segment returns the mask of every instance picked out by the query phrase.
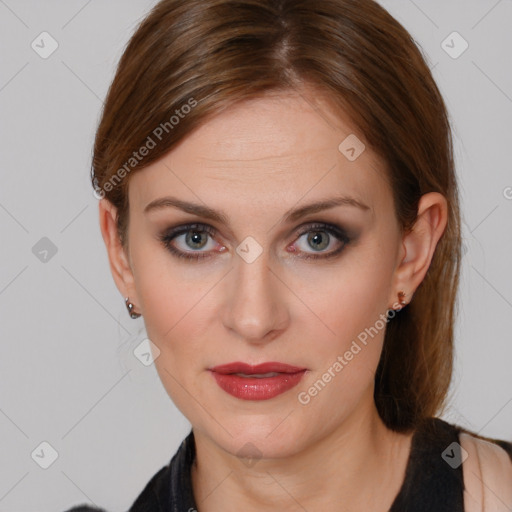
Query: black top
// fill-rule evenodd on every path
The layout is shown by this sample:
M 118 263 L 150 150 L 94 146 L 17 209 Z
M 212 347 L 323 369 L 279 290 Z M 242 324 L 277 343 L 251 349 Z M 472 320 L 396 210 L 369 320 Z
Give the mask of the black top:
M 449 423 L 439 418 L 429 418 L 414 432 L 403 484 L 392 505 L 389 512 L 464 512 L 463 501 L 463 492 L 464 488 L 459 440 L 459 432 L 475 434 L 457 425 Z M 160 469 L 150 480 L 127 512 L 188 512 L 192 509 L 197 511 L 197 507 L 193 494 L 191 476 L 191 467 L 195 457 L 195 446 L 192 429 L 172 458 L 169 464 Z M 512 442 L 505 441 L 476 436 L 482 439 L 496 443 L 507 451 L 512 461 Z M 105 512 L 104 510 L 85 505 L 70 509 L 65 512 Z

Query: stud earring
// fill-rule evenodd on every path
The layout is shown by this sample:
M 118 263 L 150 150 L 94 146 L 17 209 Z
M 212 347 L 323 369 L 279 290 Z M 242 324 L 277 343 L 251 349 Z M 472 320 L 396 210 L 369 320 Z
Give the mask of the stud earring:
M 140 317 L 142 315 L 133 311 L 134 305 L 130 302 L 128 297 L 126 298 L 125 299 L 125 303 L 129 314 L 132 319 L 136 319 Z
M 399 291 L 398 294 L 398 298 L 399 304 L 402 306 L 404 306 L 408 303 L 404 300 L 406 295 L 405 292 L 401 291 Z

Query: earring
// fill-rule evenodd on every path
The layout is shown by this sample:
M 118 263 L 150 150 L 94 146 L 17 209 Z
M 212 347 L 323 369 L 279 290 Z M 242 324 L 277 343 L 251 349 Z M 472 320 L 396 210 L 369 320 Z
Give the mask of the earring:
M 406 295 L 405 292 L 401 291 L 399 291 L 398 294 L 398 298 L 399 304 L 402 306 L 404 306 L 408 303 L 404 300 Z
M 126 298 L 125 299 L 125 303 L 131 318 L 134 319 L 136 319 L 140 317 L 142 315 L 133 311 L 134 305 L 130 302 L 128 297 Z

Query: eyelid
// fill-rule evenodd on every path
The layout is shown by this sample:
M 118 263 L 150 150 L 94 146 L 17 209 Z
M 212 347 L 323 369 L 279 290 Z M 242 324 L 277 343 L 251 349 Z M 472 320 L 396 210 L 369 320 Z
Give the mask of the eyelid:
M 218 229 L 206 223 L 200 222 L 193 222 L 189 223 L 179 224 L 173 227 L 165 229 L 163 231 L 159 238 L 164 237 L 168 238 L 178 236 L 189 231 L 195 230 L 205 232 L 214 237 L 218 235 L 219 231 Z M 297 227 L 292 229 L 291 232 L 294 236 L 300 236 L 314 229 L 331 231 L 336 234 L 341 238 L 351 238 L 347 230 L 343 229 L 328 221 L 309 221 L 311 222 L 306 222 Z
M 344 229 L 337 226 L 329 222 L 316 221 L 312 222 L 309 222 L 302 225 L 297 228 L 296 236 L 301 236 L 306 233 L 316 230 L 321 231 L 321 230 L 329 232 L 336 233 L 340 237 L 348 238 L 348 234 Z
M 193 222 L 178 225 L 165 230 L 157 237 L 171 253 L 179 257 L 190 260 L 196 260 L 211 257 L 211 251 L 207 252 L 197 251 L 182 251 L 173 247 L 171 242 L 177 237 L 194 230 L 206 233 L 213 238 L 217 236 L 218 230 L 214 227 L 206 223 L 200 222 Z M 299 238 L 307 233 L 316 231 L 324 231 L 336 238 L 342 245 L 341 249 L 336 250 L 324 253 L 320 252 L 316 255 L 313 253 L 304 253 L 308 256 L 296 256 L 302 259 L 326 259 L 332 256 L 333 257 L 344 251 L 345 247 L 353 240 L 352 236 L 348 234 L 346 230 L 330 222 L 320 221 L 310 221 L 303 224 L 293 230 L 295 238 Z
M 327 260 L 341 255 L 341 253 L 345 251 L 346 246 L 353 241 L 353 237 L 347 234 L 346 230 L 337 226 L 329 222 L 316 221 L 307 223 L 299 228 L 303 228 L 296 234 L 297 238 L 301 238 L 305 234 L 312 232 L 327 232 L 329 236 L 333 236 L 341 245 L 339 248 L 325 252 L 305 252 L 296 255 L 297 258 L 304 260 Z
M 207 233 L 209 235 L 213 238 L 217 234 L 217 230 L 213 227 L 207 224 L 199 222 L 193 222 L 195 223 L 181 224 L 167 229 L 157 236 L 157 238 L 171 254 L 179 258 L 191 261 L 197 261 L 211 256 L 210 252 L 192 251 L 183 251 L 172 246 L 172 242 L 175 238 L 194 230 Z

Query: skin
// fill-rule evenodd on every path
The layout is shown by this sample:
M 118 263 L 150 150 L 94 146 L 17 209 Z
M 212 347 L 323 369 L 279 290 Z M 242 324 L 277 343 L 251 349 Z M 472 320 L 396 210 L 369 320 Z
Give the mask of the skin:
M 373 400 L 374 380 L 386 329 L 381 329 L 306 406 L 298 402 L 298 392 L 308 390 L 367 327 L 374 326 L 380 315 L 397 305 L 397 291 L 405 290 L 407 303 L 426 274 L 437 243 L 447 224 L 446 198 L 436 192 L 422 196 L 414 230 L 402 236 L 394 212 L 391 190 L 385 177 L 385 163 L 367 147 L 355 161 L 349 161 L 337 148 L 350 133 L 365 142 L 364 135 L 356 132 L 347 116 L 339 117 L 319 93 L 305 89 L 301 92 L 274 93 L 236 105 L 202 125 L 160 160 L 130 176 L 128 250 L 121 248 L 115 227 L 116 211 L 105 198 L 99 202 L 100 224 L 114 280 L 123 297 L 129 297 L 144 318 L 148 336 L 161 352 L 154 362 L 167 393 L 193 426 L 197 453 L 191 476 L 199 511 L 387 510 L 403 483 L 412 433 L 398 434 L 384 427 Z M 279 361 L 309 369 L 298 386 L 269 400 L 247 401 L 230 396 L 218 386 L 207 368 L 234 361 L 256 364 L 267 361 Z M 171 243 L 180 251 L 209 253 L 203 260 L 185 260 L 172 255 L 158 238 L 167 228 L 200 221 L 213 227 L 215 232 L 187 245 L 183 234 Z M 146 204 L 167 195 L 224 211 L 228 225 L 168 207 L 143 213 Z M 355 197 L 370 207 L 367 211 L 350 206 L 337 206 L 285 224 L 280 219 L 288 210 L 341 194 Z M 347 245 L 321 230 L 320 249 L 297 229 L 313 222 L 326 222 L 346 229 L 354 237 Z M 248 235 L 254 238 L 264 251 L 250 264 L 234 251 Z M 305 260 L 301 255 L 326 255 L 345 245 L 341 253 L 330 259 Z M 254 456 L 252 463 L 240 455 Z

